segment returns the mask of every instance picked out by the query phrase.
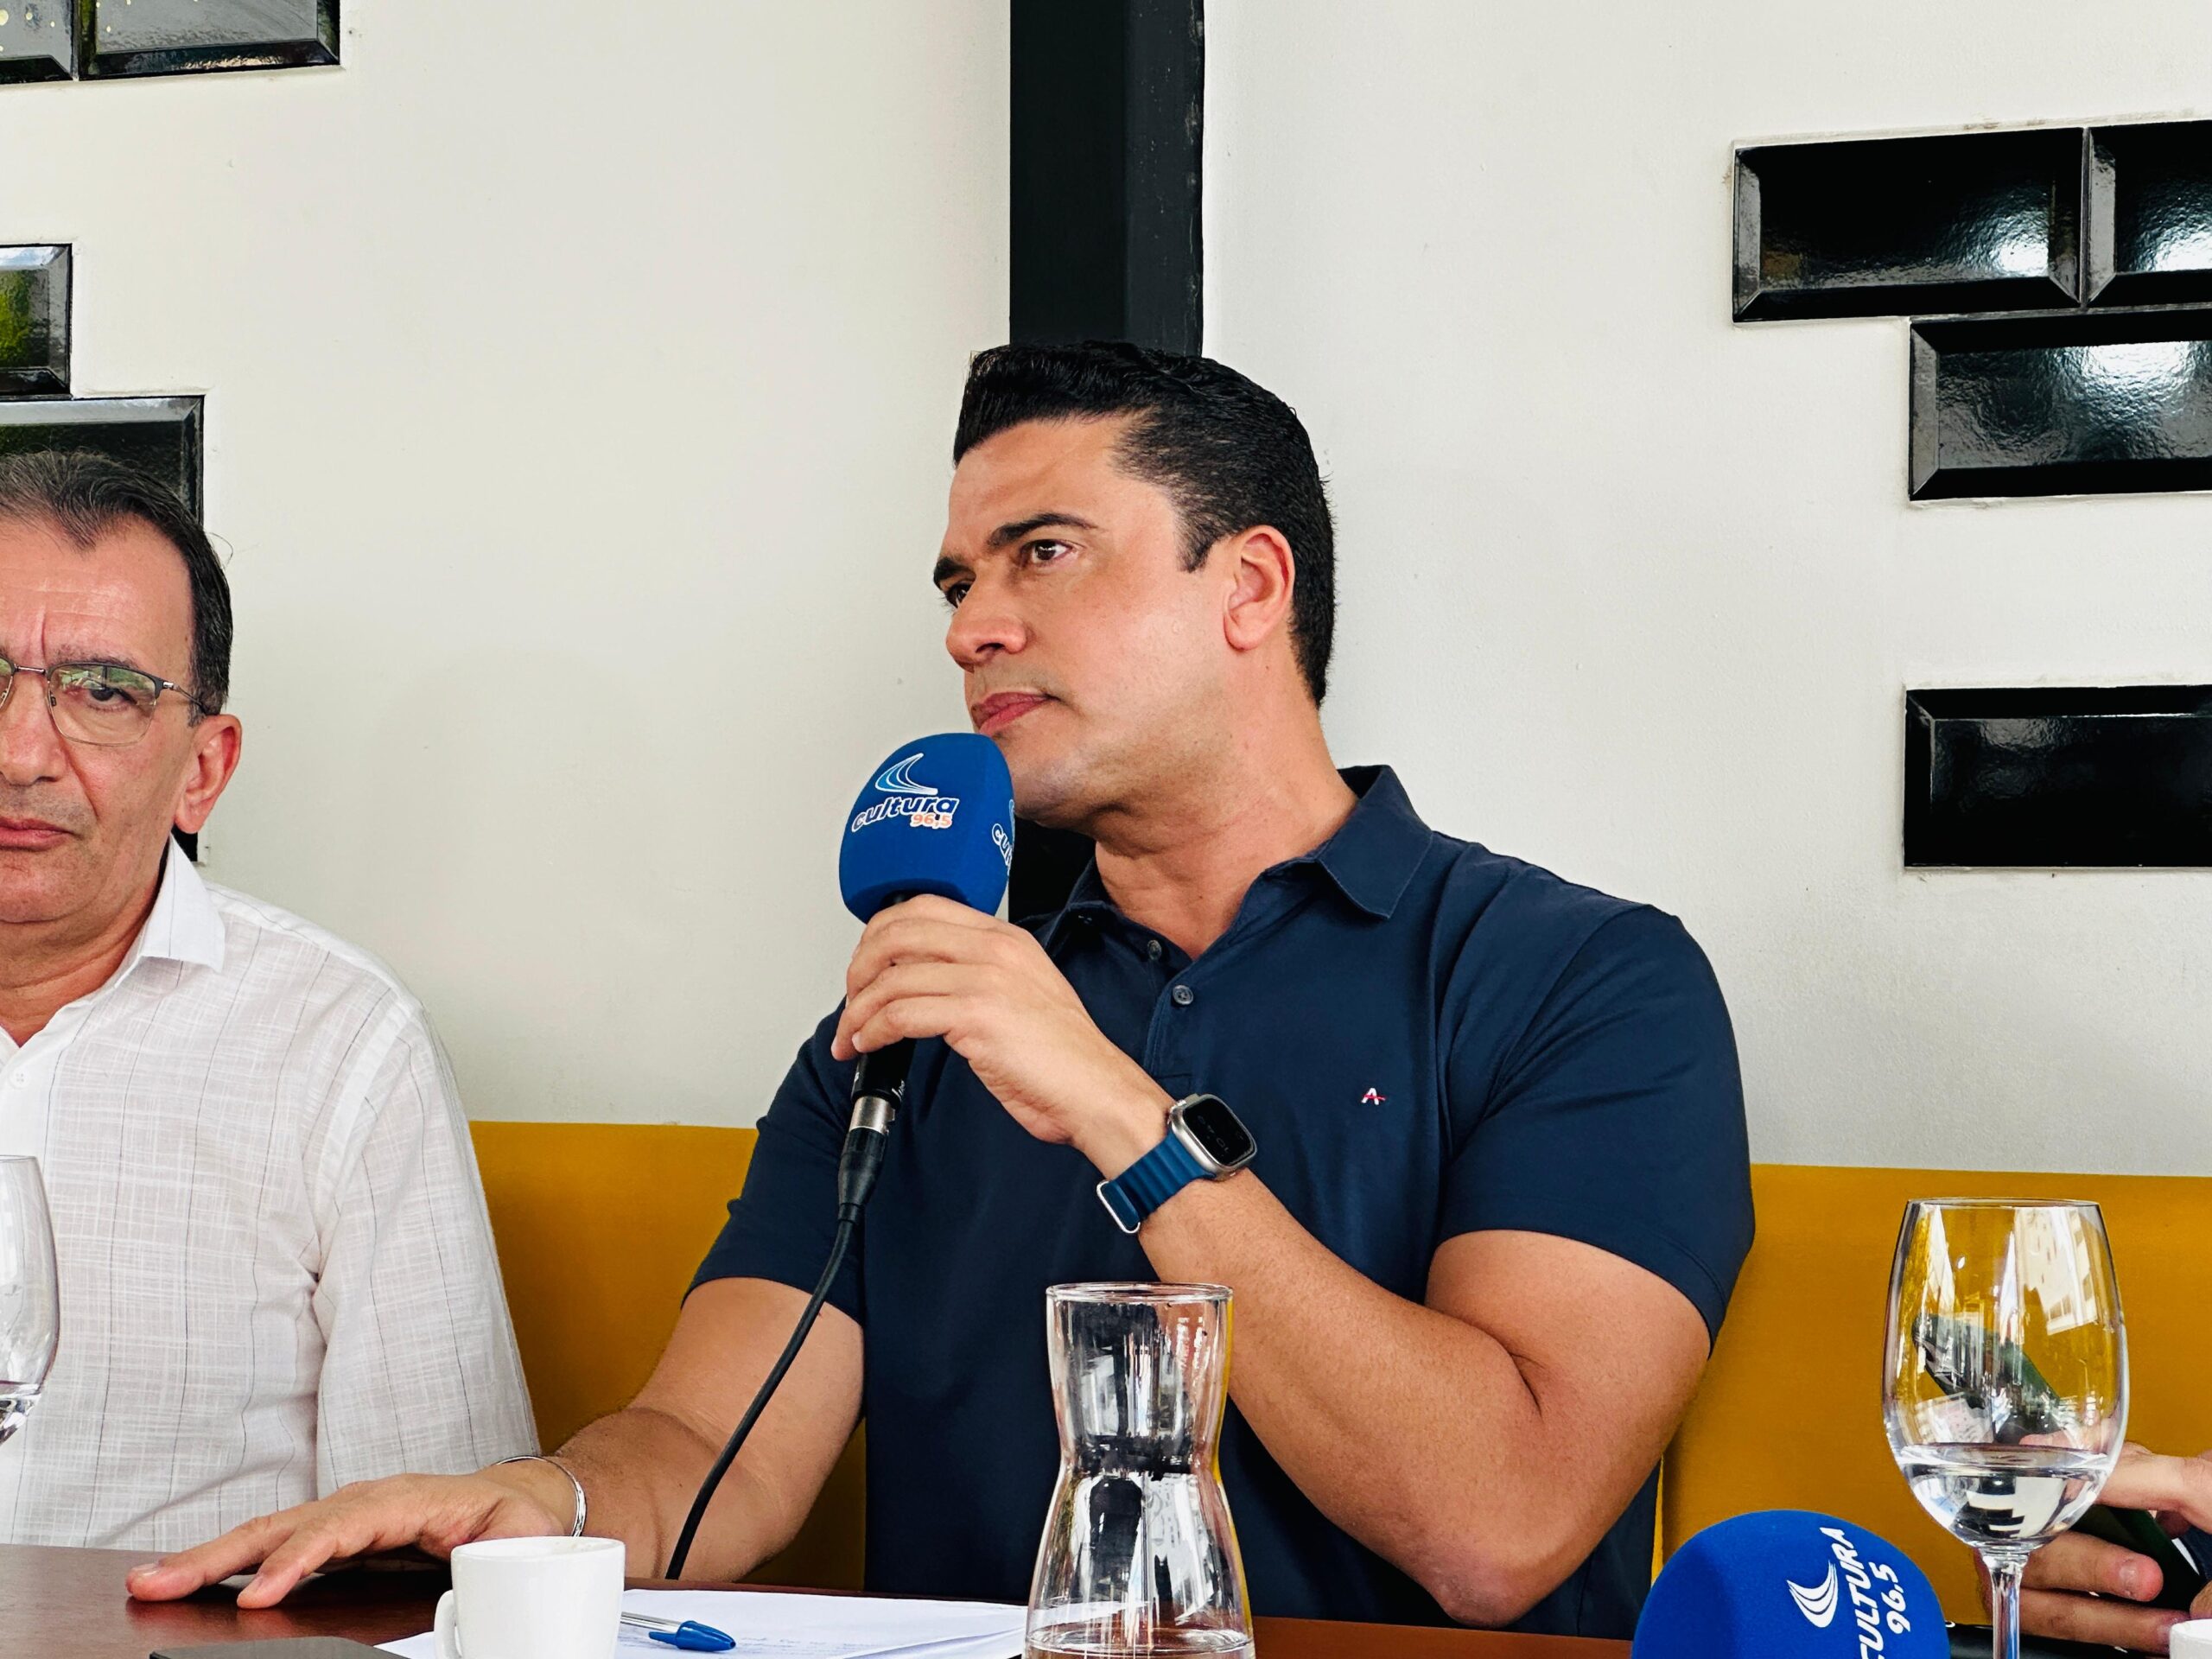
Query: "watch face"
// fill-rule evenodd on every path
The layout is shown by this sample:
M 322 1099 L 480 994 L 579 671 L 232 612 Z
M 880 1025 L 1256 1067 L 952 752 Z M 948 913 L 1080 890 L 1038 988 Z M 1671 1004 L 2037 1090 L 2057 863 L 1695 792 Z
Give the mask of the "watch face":
M 1217 1166 L 1232 1167 L 1247 1161 L 1257 1150 L 1254 1138 L 1225 1103 L 1214 1096 L 1199 1096 L 1185 1104 L 1181 1112 L 1181 1123 L 1207 1155 Z

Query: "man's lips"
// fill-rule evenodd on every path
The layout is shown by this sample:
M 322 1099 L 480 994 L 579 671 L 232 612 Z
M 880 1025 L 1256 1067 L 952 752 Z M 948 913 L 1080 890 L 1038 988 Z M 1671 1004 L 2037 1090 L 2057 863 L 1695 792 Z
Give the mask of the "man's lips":
M 1003 728 L 1028 712 L 1052 700 L 1041 694 L 1021 692 L 997 693 L 972 706 L 971 716 L 979 733 L 988 736 Z
M 0 817 L 0 849 L 36 850 L 60 844 L 70 838 L 70 832 L 41 820 Z

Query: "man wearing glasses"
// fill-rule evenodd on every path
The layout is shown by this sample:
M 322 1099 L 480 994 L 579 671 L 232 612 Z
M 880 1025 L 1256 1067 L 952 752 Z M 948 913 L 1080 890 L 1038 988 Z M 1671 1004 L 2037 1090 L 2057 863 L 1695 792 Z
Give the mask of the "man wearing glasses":
M 240 722 L 225 713 L 232 621 L 227 582 L 202 530 L 176 495 L 150 479 L 98 456 L 45 453 L 0 458 L 0 1151 L 41 1160 L 53 1211 L 64 1312 L 62 1344 L 44 1396 L 24 1432 L 0 1447 L 0 1538 L 17 1542 L 170 1548 L 264 1510 L 404 1468 L 465 1469 L 535 1448 L 531 1419 L 465 1123 L 447 1064 L 418 1005 L 376 960 L 294 916 L 204 882 L 170 833 L 201 829 L 239 762 Z

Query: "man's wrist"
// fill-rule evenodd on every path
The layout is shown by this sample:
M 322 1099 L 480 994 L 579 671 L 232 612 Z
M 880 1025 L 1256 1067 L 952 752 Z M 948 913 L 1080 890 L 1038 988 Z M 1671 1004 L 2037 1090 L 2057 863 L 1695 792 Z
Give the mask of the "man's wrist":
M 1173 1098 L 1147 1077 L 1095 1114 L 1078 1147 L 1107 1180 L 1113 1180 L 1161 1142 L 1166 1134 L 1167 1117 Z
M 585 1510 L 582 1478 L 566 1462 L 537 1453 L 498 1462 L 480 1471 L 480 1476 L 518 1493 L 543 1511 L 550 1523 L 548 1530 L 556 1535 L 572 1534 Z

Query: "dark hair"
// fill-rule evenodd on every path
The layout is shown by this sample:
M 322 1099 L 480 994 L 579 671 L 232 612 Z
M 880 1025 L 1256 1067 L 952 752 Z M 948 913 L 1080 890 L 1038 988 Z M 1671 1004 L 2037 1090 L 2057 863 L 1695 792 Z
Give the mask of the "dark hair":
M 171 487 L 145 472 L 97 453 L 50 449 L 0 455 L 0 518 L 48 521 L 79 550 L 88 550 L 120 523 L 143 522 L 169 541 L 185 562 L 192 606 L 192 657 L 188 674 L 199 713 L 219 713 L 226 700 L 234 626 L 229 587 L 219 561 L 195 515 Z
M 1026 422 L 1136 416 L 1121 443 L 1119 461 L 1126 471 L 1165 488 L 1174 500 L 1186 531 L 1185 569 L 1196 570 L 1218 540 L 1261 524 L 1272 525 L 1287 537 L 1296 560 L 1290 626 L 1298 665 L 1317 705 L 1323 698 L 1332 642 L 1334 604 L 1333 529 L 1324 485 L 1307 432 L 1288 404 L 1236 372 L 1211 359 L 1145 348 L 1124 342 L 1090 341 L 1070 346 L 1008 345 L 981 352 L 971 360 L 954 443 L 955 464 L 975 445 Z

